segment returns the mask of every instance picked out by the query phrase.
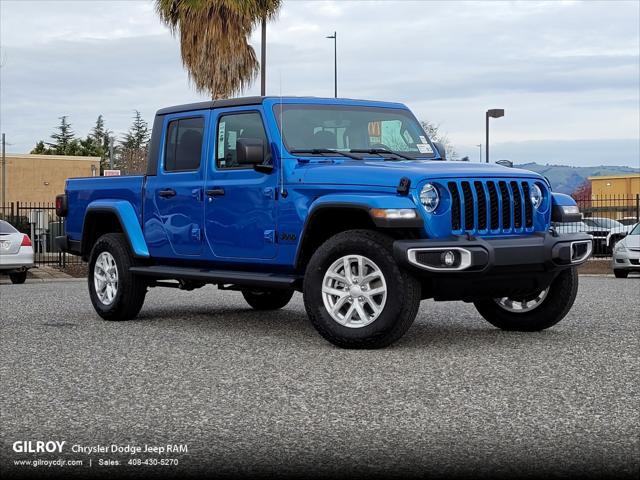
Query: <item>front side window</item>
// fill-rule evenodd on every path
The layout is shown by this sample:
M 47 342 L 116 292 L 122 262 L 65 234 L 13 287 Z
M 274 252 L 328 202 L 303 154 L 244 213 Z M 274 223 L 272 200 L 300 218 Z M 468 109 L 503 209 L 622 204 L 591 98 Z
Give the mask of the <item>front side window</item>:
M 169 122 L 167 129 L 165 148 L 164 170 L 168 172 L 175 171 L 185 171 L 196 170 L 200 167 L 204 126 L 204 117 L 195 117 L 174 120 Z
M 237 161 L 237 141 L 241 139 L 257 139 L 263 141 L 265 156 L 264 164 L 270 162 L 268 141 L 266 135 L 261 115 L 257 112 L 250 112 L 246 113 L 236 113 L 221 116 L 218 124 L 217 143 L 216 164 L 219 169 L 253 168 L 249 165 L 239 165 Z
M 339 105 L 313 105 L 286 104 L 274 106 L 274 112 L 288 151 L 322 149 L 330 149 L 348 152 L 361 150 L 384 149 L 398 152 L 413 157 L 434 157 L 434 151 L 423 129 L 410 112 L 404 109 Z

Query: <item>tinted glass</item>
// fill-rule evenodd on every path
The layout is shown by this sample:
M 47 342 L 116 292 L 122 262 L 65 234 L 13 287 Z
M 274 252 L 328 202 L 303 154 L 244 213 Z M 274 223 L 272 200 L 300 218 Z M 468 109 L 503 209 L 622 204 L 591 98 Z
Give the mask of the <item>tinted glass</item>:
M 0 234 L 5 234 L 18 233 L 18 230 L 17 230 L 11 225 L 7 222 L 2 220 L 0 220 Z
M 274 112 L 278 121 L 288 151 L 316 149 L 335 149 L 343 151 L 378 148 L 383 148 L 400 152 L 416 157 L 433 157 L 434 153 L 423 129 L 409 111 L 401 109 L 336 105 L 289 105 L 274 105 Z
M 201 116 L 194 118 L 188 118 L 171 121 L 168 126 L 167 131 L 165 150 L 165 158 L 164 167 L 165 171 L 174 171 L 197 170 L 200 166 L 204 125 L 204 120 Z
M 640 224 L 638 224 L 631 230 L 630 234 L 633 235 L 640 235 Z
M 268 153 L 269 151 L 267 139 L 261 116 L 256 111 L 251 113 L 233 114 L 221 116 L 218 124 L 217 145 L 217 151 L 216 155 L 217 167 L 222 169 L 237 168 L 253 168 L 249 165 L 238 165 L 237 158 L 236 142 L 240 139 L 261 139 L 265 148 L 265 159 L 264 163 L 269 163 L 270 159 Z

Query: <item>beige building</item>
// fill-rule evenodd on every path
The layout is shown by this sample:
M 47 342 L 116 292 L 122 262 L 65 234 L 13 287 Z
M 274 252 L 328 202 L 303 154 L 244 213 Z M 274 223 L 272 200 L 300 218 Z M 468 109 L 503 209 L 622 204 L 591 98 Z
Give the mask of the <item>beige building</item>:
M 32 154 L 6 154 L 6 164 L 4 169 L 0 168 L 0 202 L 2 202 L 2 193 L 3 185 L 7 185 L 4 193 L 5 203 L 8 204 L 12 202 L 53 203 L 57 194 L 64 192 L 66 178 L 77 177 L 100 176 L 100 157 L 48 155 Z M 2 170 L 6 171 L 6 183 L 2 176 Z
M 605 176 L 600 176 L 588 177 L 588 179 L 591 183 L 592 195 L 595 196 L 634 196 L 640 194 L 640 174 L 629 174 L 627 175 Z

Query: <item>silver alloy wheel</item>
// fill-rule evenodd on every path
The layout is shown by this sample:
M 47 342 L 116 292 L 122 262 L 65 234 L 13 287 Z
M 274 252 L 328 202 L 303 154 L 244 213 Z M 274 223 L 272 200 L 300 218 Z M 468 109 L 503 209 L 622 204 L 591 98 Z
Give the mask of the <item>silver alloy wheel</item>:
M 495 298 L 494 301 L 502 308 L 507 311 L 514 313 L 524 313 L 529 312 L 540 306 L 544 301 L 549 291 L 549 287 L 533 295 L 525 298 L 513 299 L 509 297 Z
M 337 259 L 327 270 L 322 281 L 322 296 L 324 305 L 327 311 L 336 322 L 348 328 L 362 328 L 374 322 L 382 312 L 386 303 L 387 295 L 387 288 L 384 276 L 380 268 L 372 260 L 360 255 L 348 255 Z
M 116 296 L 118 288 L 118 272 L 116 263 L 114 257 L 108 251 L 103 251 L 96 260 L 93 271 L 94 279 L 94 285 L 96 293 L 100 301 L 105 305 L 110 305 L 114 300 Z

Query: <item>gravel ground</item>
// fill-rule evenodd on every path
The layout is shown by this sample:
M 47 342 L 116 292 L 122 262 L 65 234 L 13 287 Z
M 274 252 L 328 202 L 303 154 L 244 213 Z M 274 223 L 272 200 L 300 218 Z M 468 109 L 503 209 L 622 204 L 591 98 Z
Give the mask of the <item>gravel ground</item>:
M 293 476 L 304 472 L 326 477 L 396 475 L 500 477 L 616 476 L 637 478 L 640 468 L 639 435 L 640 278 L 582 277 L 578 300 L 567 318 L 549 331 L 528 334 L 502 332 L 485 323 L 470 304 L 424 302 L 416 322 L 403 339 L 390 348 L 378 351 L 345 351 L 327 344 L 308 323 L 299 294 L 282 312 L 260 313 L 249 310 L 239 294 L 207 287 L 191 293 L 162 288 L 151 291 L 138 321 L 119 323 L 102 322 L 93 312 L 84 282 L 0 285 L 1 343 L 0 467 L 9 476 L 34 475 L 33 467 L 14 467 L 15 459 L 45 458 L 84 459 L 84 467 L 39 469 L 41 475 L 150 475 L 199 476 L 206 472 L 227 475 Z M 128 460 L 127 454 L 72 454 L 70 445 L 113 444 L 188 444 L 188 453 L 163 455 L 180 459 L 177 467 L 98 467 L 98 459 Z M 66 440 L 64 454 L 17 454 L 11 448 L 15 440 Z

